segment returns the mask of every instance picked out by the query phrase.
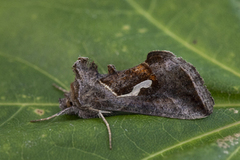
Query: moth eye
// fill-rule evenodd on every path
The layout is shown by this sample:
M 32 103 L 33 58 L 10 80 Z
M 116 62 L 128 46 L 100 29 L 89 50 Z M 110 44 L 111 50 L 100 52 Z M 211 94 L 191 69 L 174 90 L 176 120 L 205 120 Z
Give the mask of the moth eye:
M 71 107 L 72 106 L 72 102 L 71 102 L 67 100 L 67 104 L 66 102 L 67 106 L 67 107 Z

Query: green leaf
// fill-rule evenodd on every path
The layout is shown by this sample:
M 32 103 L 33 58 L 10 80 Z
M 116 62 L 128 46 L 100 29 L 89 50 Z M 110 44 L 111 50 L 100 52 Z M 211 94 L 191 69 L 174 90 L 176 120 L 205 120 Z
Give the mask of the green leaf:
M 240 0 L 207 1 L 173 0 L 168 1 L 158 0 L 119 0 L 111 1 L 55 0 L 15 1 L 9 0 L 1 2 L 0 9 L 0 103 L 0 159 L 194 159 L 237 159 L 240 155 L 240 118 L 239 114 L 240 100 L 240 44 Z M 107 64 L 114 64 L 118 70 L 130 68 L 144 61 L 148 52 L 153 50 L 169 50 L 194 65 L 204 79 L 207 87 L 213 95 L 216 103 L 213 114 L 204 119 L 196 120 L 182 120 L 140 115 L 120 115 L 106 118 L 111 127 L 113 143 L 113 149 L 109 151 L 107 130 L 102 119 L 80 119 L 76 116 L 67 115 L 38 123 L 30 123 L 29 121 L 50 116 L 60 111 L 57 100 L 64 95 L 51 85 L 55 83 L 68 90 L 74 79 L 74 75 L 71 69 L 72 64 L 77 60 L 78 56 L 88 57 L 96 62 L 101 73 L 107 73 Z

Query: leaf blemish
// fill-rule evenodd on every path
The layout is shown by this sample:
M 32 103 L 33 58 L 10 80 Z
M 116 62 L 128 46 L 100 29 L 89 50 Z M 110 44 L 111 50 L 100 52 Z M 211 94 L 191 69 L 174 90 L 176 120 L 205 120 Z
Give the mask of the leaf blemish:
M 238 114 L 238 110 L 234 109 L 235 108 L 230 108 L 229 111 L 233 111 L 235 113 L 233 114 Z
M 39 109 L 35 109 L 34 112 L 39 115 L 42 116 L 44 114 L 44 110 Z
M 27 95 L 22 94 L 21 96 L 23 99 L 30 98 L 32 97 Z
M 124 35 L 121 33 L 116 33 L 115 36 L 118 37 L 122 37 Z
M 147 31 L 147 29 L 146 28 L 142 28 L 137 31 L 140 33 L 146 33 Z
M 238 144 L 238 137 L 240 137 L 240 133 L 237 133 L 232 136 L 228 136 L 223 138 L 224 139 L 219 139 L 218 138 L 217 143 L 219 147 L 224 149 L 223 153 L 228 154 L 228 151 L 225 149 L 232 147 L 230 146 L 234 146 Z
M 129 25 L 125 25 L 121 28 L 126 31 L 129 30 L 130 30 L 130 26 Z
M 193 44 L 197 44 L 197 40 L 196 39 L 192 41 Z
M 39 100 L 43 97 L 36 97 L 36 100 Z
M 240 137 L 240 133 L 237 133 L 233 135 L 236 137 Z
M 237 91 L 239 91 L 240 86 L 233 86 L 233 88 Z
M 31 17 L 32 20 L 36 20 L 37 19 L 37 15 L 36 14 L 32 14 Z
M 9 144 L 4 144 L 3 146 L 3 150 L 7 151 L 8 152 L 11 148 Z
M 47 136 L 48 135 L 44 134 L 41 136 L 43 138 Z
M 122 50 L 123 52 L 127 52 L 128 50 L 127 51 L 127 46 L 123 46 Z

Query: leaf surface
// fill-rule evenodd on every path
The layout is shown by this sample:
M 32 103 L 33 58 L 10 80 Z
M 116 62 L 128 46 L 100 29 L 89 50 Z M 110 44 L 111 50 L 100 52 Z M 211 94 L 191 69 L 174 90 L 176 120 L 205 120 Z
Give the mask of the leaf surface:
M 240 118 L 239 114 L 240 100 L 240 48 L 239 44 L 240 34 L 240 23 L 239 0 L 206 1 L 174 0 L 170 1 L 158 0 L 93 1 L 61 0 L 12 1 L 1 1 L 0 10 L 0 107 L 0 159 L 194 159 L 237 159 L 240 155 Z M 78 56 L 88 57 L 96 62 L 100 73 L 107 73 L 107 64 L 114 64 L 118 70 L 128 69 L 144 61 L 148 52 L 153 50 L 168 50 L 194 65 L 202 76 L 216 103 L 213 114 L 204 119 L 194 120 L 182 120 L 140 115 L 120 115 L 106 118 L 111 127 L 113 140 L 113 150 L 109 150 L 107 131 L 102 119 L 80 119 L 76 116 L 64 115 L 51 120 L 38 123 L 30 123 L 29 121 L 50 116 L 60 111 L 57 100 L 64 95 L 51 85 L 55 83 L 68 90 L 74 79 L 74 75 L 71 69 L 72 64 L 76 61 Z

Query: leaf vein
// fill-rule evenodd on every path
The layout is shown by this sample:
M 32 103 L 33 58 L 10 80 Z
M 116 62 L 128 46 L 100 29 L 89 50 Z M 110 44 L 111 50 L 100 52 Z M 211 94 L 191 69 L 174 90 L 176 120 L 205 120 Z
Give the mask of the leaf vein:
M 238 77 L 240 77 L 240 73 L 239 73 L 231 68 L 225 65 L 213 58 L 209 56 L 203 52 L 196 48 L 192 45 L 183 39 L 178 36 L 157 20 L 148 12 L 143 9 L 140 5 L 133 0 L 126 0 L 138 13 L 144 17 L 151 23 L 157 27 L 157 28 L 161 30 L 166 34 L 181 44 L 187 48 L 192 51 L 209 61 L 227 71 L 233 74 Z
M 149 155 L 150 154 L 141 148 L 132 140 L 127 136 L 125 131 L 122 126 L 122 124 L 125 119 L 124 117 L 121 123 L 120 127 L 123 131 L 125 137 L 132 143 L 137 147 L 135 148 L 137 148 L 145 153 Z
M 17 61 L 23 64 L 24 64 L 29 67 L 32 68 L 41 73 L 47 77 L 51 79 L 62 86 L 66 89 L 68 89 L 68 87 L 58 79 L 53 76 L 44 70 L 33 64 L 21 58 L 13 56 L 7 55 L 4 54 L 0 52 L 0 55 L 7 58 L 16 60 Z
M 226 129 L 236 126 L 240 124 L 240 121 L 233 123 L 229 125 L 227 125 L 223 127 L 221 127 L 212 131 L 206 133 L 192 138 L 185 141 L 183 141 L 177 144 L 164 149 L 155 153 L 154 153 L 147 157 L 143 158 L 143 160 L 146 160 L 157 156 L 163 154 L 163 153 L 173 149 L 179 147 L 195 140 L 200 139 L 204 137 L 208 136 L 215 133 L 218 133 L 223 130 Z
M 227 159 L 228 160 L 229 160 L 239 151 L 240 147 L 240 145 L 238 148 L 233 151 Z
M 0 127 L 1 127 L 6 123 L 12 119 L 19 113 L 20 113 L 20 111 L 25 107 L 23 106 L 21 107 L 10 117 L 0 125 Z

